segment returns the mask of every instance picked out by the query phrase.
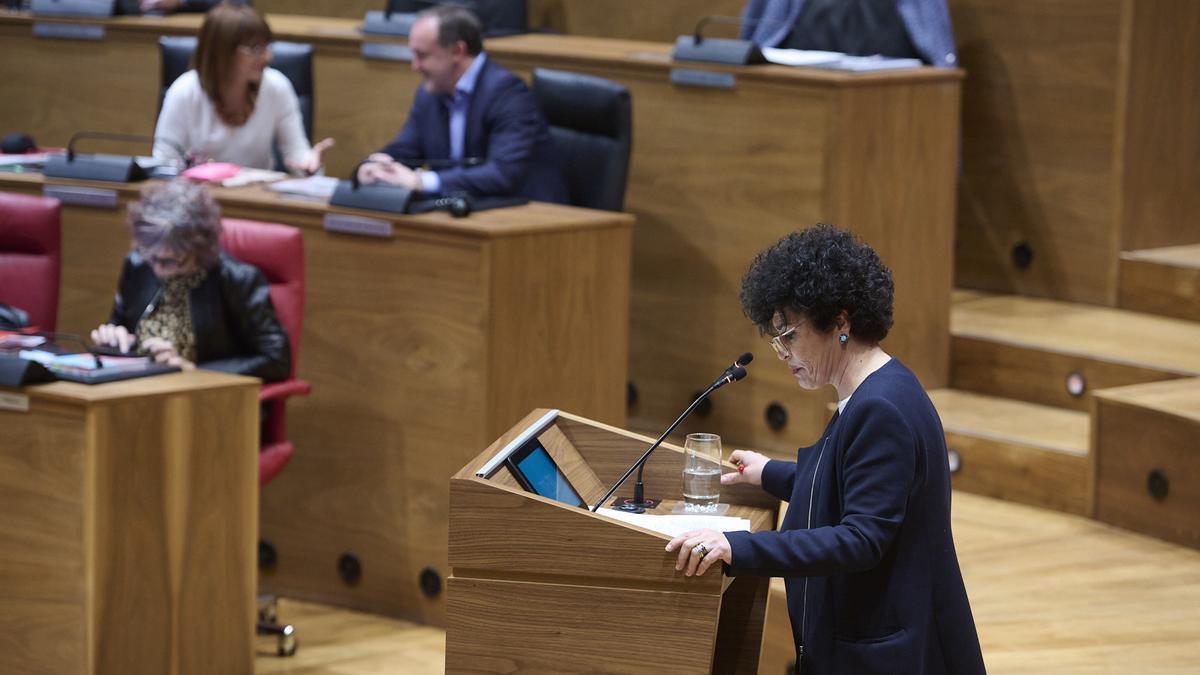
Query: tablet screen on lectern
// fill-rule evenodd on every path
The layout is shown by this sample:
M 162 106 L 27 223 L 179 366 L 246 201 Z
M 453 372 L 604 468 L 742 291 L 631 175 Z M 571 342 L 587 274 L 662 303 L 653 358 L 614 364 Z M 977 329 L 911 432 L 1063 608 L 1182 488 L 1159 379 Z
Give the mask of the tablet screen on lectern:
M 509 457 L 506 463 L 522 487 L 528 491 L 573 506 L 587 508 L 587 506 L 538 439 L 533 438 Z

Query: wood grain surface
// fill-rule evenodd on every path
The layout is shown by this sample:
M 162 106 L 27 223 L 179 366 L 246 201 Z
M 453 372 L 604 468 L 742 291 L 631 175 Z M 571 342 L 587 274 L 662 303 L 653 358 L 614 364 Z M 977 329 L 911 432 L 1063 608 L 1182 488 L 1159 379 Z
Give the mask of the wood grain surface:
M 31 399 L 29 412 L 0 412 L 0 443 L 2 526 L 7 541 L 0 595 L 6 648 L 0 651 L 0 669 L 9 672 L 104 673 L 172 673 L 247 672 L 251 668 L 256 571 L 257 511 L 258 380 L 200 371 L 94 386 L 97 396 L 72 396 L 81 385 L 53 384 L 22 390 Z
M 1194 244 L 1123 252 L 1120 257 L 1120 283 L 1119 306 L 1134 311 L 1155 314 L 1193 321 L 1200 321 L 1200 245 Z
M 444 599 L 422 595 L 417 579 L 425 568 L 446 575 L 448 477 L 530 409 L 539 405 L 562 405 L 614 423 L 623 422 L 627 344 L 630 216 L 538 203 L 453 219 L 447 214 L 388 217 L 396 232 L 388 239 L 329 233 L 321 224 L 328 207 L 279 197 L 258 187 L 214 190 L 225 216 L 286 223 L 302 229 L 306 252 L 306 318 L 297 374 L 313 383 L 313 395 L 289 402 L 289 435 L 296 445 L 294 460 L 263 493 L 262 531 L 278 550 L 279 564 L 263 576 L 264 588 L 281 593 L 437 623 L 444 617 Z M 107 317 L 127 243 L 123 209 L 63 208 L 64 260 L 59 327 L 83 333 Z M 38 176 L 0 175 L 0 188 L 39 192 L 44 181 Z M 347 552 L 359 560 L 364 574 L 349 584 L 337 576 L 337 561 Z M 116 186 L 122 204 L 136 197 L 138 186 Z M 335 208 L 336 213 L 380 216 Z
M 673 85 L 669 43 L 564 35 L 531 34 L 488 40 L 489 55 L 526 78 L 537 66 L 565 69 L 606 77 L 630 88 L 634 103 L 634 141 L 626 206 L 640 221 L 632 240 L 629 364 L 639 395 L 634 417 L 663 428 L 704 384 L 738 354 L 752 348 L 765 366 L 771 353 L 741 314 L 737 299 L 739 283 L 754 254 L 791 230 L 828 220 L 856 232 L 876 248 L 896 275 L 896 325 L 886 346 L 933 388 L 947 384 L 949 358 L 946 334 L 953 234 L 953 183 L 956 165 L 961 71 L 927 68 L 862 74 L 778 66 L 735 67 L 689 62 L 686 69 L 734 76 L 732 90 Z M 315 44 L 315 136 L 333 136 L 338 144 L 325 155 L 328 174 L 345 176 L 366 155 L 383 146 L 400 128 L 420 79 L 406 63 L 362 59 L 356 19 L 271 15 L 272 28 L 280 38 Z M 732 393 L 714 398 L 712 413 L 681 429 L 721 432 L 731 442 L 775 450 L 794 449 L 819 433 L 829 394 L 799 395 L 786 369 L 767 366 Z M 157 62 L 157 34 L 195 31 L 195 17 L 128 17 L 108 22 L 109 35 L 130 43 L 130 54 L 112 68 L 149 68 Z M 0 114 L 0 127 L 22 128 L 53 113 L 57 128 L 30 128 L 45 143 L 65 144 L 67 131 L 93 124 L 87 106 L 47 105 Z M 14 53 L 45 46 L 30 38 L 28 17 L 0 17 Z M 111 105 L 120 109 L 120 130 L 146 132 L 153 127 L 153 106 Z M 54 70 L 66 90 L 91 72 L 68 66 L 71 43 L 43 67 Z M 40 82 L 15 69 L 10 82 L 0 78 L 0 97 L 11 87 L 14 97 Z M 777 431 L 766 424 L 763 413 L 771 402 L 786 406 L 789 422 Z M 157 94 L 157 73 L 143 74 L 148 102 Z M 100 54 L 91 63 L 107 68 Z
M 1099 391 L 1093 396 L 1092 425 L 1094 455 L 1095 517 L 1102 521 L 1195 548 L 1200 548 L 1200 523 L 1195 515 L 1200 512 L 1200 452 L 1195 441 L 1200 435 L 1200 379 L 1187 379 Z M 1167 480 L 1167 491 L 1160 499 L 1148 491 L 1151 472 L 1157 472 Z

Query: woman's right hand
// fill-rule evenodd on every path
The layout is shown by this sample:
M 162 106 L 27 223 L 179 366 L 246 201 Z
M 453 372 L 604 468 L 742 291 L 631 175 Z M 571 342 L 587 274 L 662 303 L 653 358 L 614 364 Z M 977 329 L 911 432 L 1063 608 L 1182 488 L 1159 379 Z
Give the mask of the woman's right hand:
M 762 471 L 770 458 L 760 453 L 744 450 L 734 450 L 730 456 L 730 462 L 743 468 L 737 472 L 724 473 L 721 477 L 721 485 L 732 485 L 742 483 L 746 483 L 760 487 L 762 483 Z
M 115 348 L 124 353 L 129 352 L 137 338 L 122 326 L 110 324 L 103 324 L 89 333 L 94 344 Z

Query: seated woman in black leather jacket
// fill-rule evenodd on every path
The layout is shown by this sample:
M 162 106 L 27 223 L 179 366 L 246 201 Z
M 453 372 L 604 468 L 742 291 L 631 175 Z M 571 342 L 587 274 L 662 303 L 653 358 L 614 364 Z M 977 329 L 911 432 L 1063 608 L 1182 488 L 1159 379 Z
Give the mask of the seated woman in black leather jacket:
M 290 371 L 290 345 L 272 305 L 266 281 L 257 268 L 234 259 L 219 248 L 220 220 L 219 207 L 206 188 L 183 179 L 146 188 L 140 200 L 129 205 L 128 221 L 134 248 L 125 259 L 110 320 L 90 333 L 94 343 L 154 357 L 155 361 L 177 365 L 186 370 L 197 367 L 259 377 L 268 382 L 286 379 Z

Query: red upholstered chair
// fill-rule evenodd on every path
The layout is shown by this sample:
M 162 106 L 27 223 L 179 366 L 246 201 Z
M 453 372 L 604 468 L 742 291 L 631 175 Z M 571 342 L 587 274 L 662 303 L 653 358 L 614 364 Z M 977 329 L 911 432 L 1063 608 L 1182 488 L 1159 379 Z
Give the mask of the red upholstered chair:
M 289 226 L 237 219 L 222 219 L 221 247 L 239 261 L 256 266 L 265 275 L 276 314 L 288 334 L 291 351 L 291 372 L 285 381 L 263 384 L 259 398 L 265 409 L 259 460 L 260 486 L 267 484 L 284 468 L 294 452 L 293 444 L 286 437 L 285 401 L 292 395 L 308 395 L 311 388 L 309 383 L 295 378 L 304 311 L 304 265 L 303 242 L 300 230 Z M 259 633 L 278 635 L 280 655 L 290 655 L 295 652 L 296 642 L 291 625 L 281 626 L 275 622 L 275 600 L 271 598 L 260 606 Z
M 235 258 L 257 267 L 266 278 L 276 313 L 288 335 L 291 351 L 291 372 L 288 379 L 281 382 L 264 384 L 260 393 L 260 401 L 269 408 L 263 428 L 263 442 L 260 452 L 260 486 L 269 483 L 288 462 L 294 450 L 292 443 L 286 439 L 285 401 L 291 395 L 307 395 L 311 390 L 310 383 L 294 378 L 299 356 L 299 345 L 304 313 L 304 269 L 303 242 L 300 230 L 290 226 L 227 218 L 222 220 L 221 247 Z
M 0 192 L 0 302 L 22 309 L 28 313 L 30 324 L 46 331 L 55 331 L 59 295 L 61 234 L 60 227 L 60 202 L 55 199 L 37 196 Z

